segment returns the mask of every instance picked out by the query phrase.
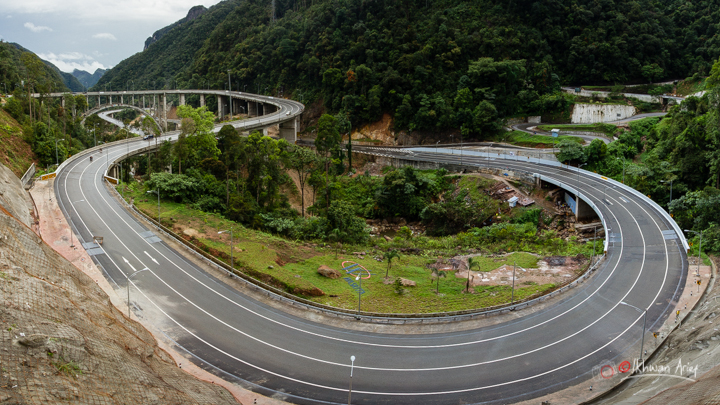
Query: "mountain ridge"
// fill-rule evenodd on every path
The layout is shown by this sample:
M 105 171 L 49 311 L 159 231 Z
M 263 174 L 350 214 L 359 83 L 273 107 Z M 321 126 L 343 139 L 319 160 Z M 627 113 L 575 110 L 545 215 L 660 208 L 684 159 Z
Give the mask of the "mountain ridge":
M 109 69 L 103 69 L 97 68 L 93 74 L 83 70 L 76 69 L 75 68 L 71 74 L 86 88 L 89 88 L 95 85 L 100 79 Z

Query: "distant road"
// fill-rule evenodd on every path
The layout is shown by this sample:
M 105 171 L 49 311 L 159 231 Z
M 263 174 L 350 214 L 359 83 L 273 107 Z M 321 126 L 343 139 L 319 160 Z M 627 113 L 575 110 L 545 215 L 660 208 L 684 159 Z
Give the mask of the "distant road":
M 549 132 L 538 129 L 530 130 L 529 128 L 537 127 L 539 125 L 549 125 L 541 123 L 541 124 L 524 123 L 522 124 L 517 124 L 512 126 L 513 129 L 530 134 L 538 135 L 543 136 L 550 136 L 553 135 Z M 595 139 L 601 139 L 604 143 L 609 144 L 611 140 L 604 135 L 600 135 L 596 136 L 583 134 L 570 133 L 566 133 L 562 135 L 580 137 L 587 142 L 591 142 Z
M 122 121 L 113 118 L 108 115 L 112 114 L 117 113 L 123 110 L 112 110 L 110 111 L 106 111 L 98 113 L 98 116 L 102 119 L 108 122 L 121 128 L 125 128 L 125 127 Z M 129 126 L 126 128 L 131 132 L 138 135 L 143 136 L 145 135 L 143 131 Z
M 668 113 L 662 112 L 658 112 L 654 113 L 646 113 L 638 114 L 634 116 L 621 120 L 606 122 L 607 124 L 611 124 L 615 125 L 624 124 L 633 121 L 651 117 L 662 117 L 666 115 Z
M 531 130 L 529 129 L 541 125 L 551 125 L 546 123 L 535 124 L 527 123 L 520 124 L 512 125 L 512 129 L 531 134 L 546 136 L 551 136 L 550 132 L 545 131 L 538 129 Z M 662 112 L 657 112 L 655 113 L 643 113 L 621 120 L 605 122 L 606 124 L 617 125 L 626 124 L 633 121 L 651 117 L 663 117 L 668 113 Z M 574 136 L 581 138 L 587 142 L 591 142 L 595 139 L 599 139 L 608 144 L 612 141 L 607 136 L 601 135 L 596 136 L 576 133 L 569 132 L 562 135 Z

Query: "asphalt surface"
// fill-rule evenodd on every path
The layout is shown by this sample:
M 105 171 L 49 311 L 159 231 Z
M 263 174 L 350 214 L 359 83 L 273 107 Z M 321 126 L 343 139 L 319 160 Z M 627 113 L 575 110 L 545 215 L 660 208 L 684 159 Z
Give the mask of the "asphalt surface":
M 637 357 L 643 314 L 620 301 L 648 310 L 648 332 L 659 326 L 674 309 L 674 298 L 680 295 L 687 269 L 686 256 L 676 239 L 666 239 L 662 232 L 673 229 L 656 210 L 631 194 L 618 188 L 605 188 L 605 182 L 572 170 L 513 161 L 481 158 L 465 152 L 463 162 L 540 173 L 581 189 L 604 213 L 612 239 L 605 262 L 590 280 L 569 292 L 557 305 L 490 326 L 462 332 L 411 335 L 368 333 L 331 327 L 284 313 L 237 292 L 188 261 L 157 238 L 112 197 L 101 179 L 107 163 L 131 150 L 147 146 L 144 140 L 131 140 L 128 145 L 107 145 L 90 163 L 88 155 L 80 155 L 62 168 L 56 180 L 56 196 L 82 242 L 92 241 L 92 236 L 103 236 L 104 242 L 94 256 L 109 280 L 124 291 L 129 273 L 148 268 L 132 277 L 132 304 L 136 310 L 160 311 L 165 319 L 156 326 L 194 357 L 195 363 L 226 378 L 231 375 L 256 391 L 304 404 L 347 403 L 351 355 L 355 356 L 352 384 L 352 402 L 356 404 L 410 404 L 507 403 L 533 398 L 593 379 L 593 369 L 608 359 L 617 363 Z M 389 149 L 372 153 L 393 154 L 420 160 L 457 162 L 460 156 L 414 148 L 411 153 Z
M 529 130 L 529 128 L 536 127 L 539 125 L 548 125 L 546 124 L 538 124 L 524 123 L 522 124 L 517 124 L 512 126 L 513 129 L 524 132 L 530 134 L 544 136 L 551 136 L 553 135 L 549 132 L 538 129 L 533 130 Z M 578 137 L 589 143 L 596 139 L 601 139 L 604 143 L 609 144 L 610 140 L 604 135 L 590 135 L 575 133 L 569 133 L 565 133 L 562 135 L 573 136 Z

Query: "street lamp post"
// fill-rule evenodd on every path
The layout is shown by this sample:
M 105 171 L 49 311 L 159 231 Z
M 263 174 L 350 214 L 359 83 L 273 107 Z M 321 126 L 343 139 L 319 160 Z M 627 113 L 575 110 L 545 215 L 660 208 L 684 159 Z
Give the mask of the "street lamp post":
M 700 236 L 700 242 L 698 250 L 698 259 L 697 272 L 697 276 L 699 276 L 699 272 L 701 253 L 702 241 L 703 231 L 697 232 L 698 231 L 687 230 L 686 228 L 685 232 L 693 233 L 701 235 Z
M 461 125 L 460 138 L 460 164 L 462 167 L 463 159 L 463 140 L 462 136 L 463 128 Z
M 641 338 L 641 344 L 640 355 L 638 364 L 642 364 L 643 362 L 644 344 L 644 339 L 646 328 L 646 321 L 647 309 L 644 310 L 637 307 L 631 304 L 622 301 L 619 303 L 631 307 L 642 313 L 643 313 L 643 330 Z
M 672 188 L 673 180 L 665 181 L 661 180 L 660 183 L 670 183 L 670 200 L 668 206 L 668 212 L 670 209 L 670 205 L 672 202 Z
M 511 306 L 514 302 L 514 287 L 515 283 L 516 269 L 517 267 L 516 262 L 514 262 L 513 271 L 512 289 L 511 294 Z M 521 267 L 522 271 L 526 271 L 525 269 Z
M 158 224 L 160 224 L 160 198 L 159 189 L 157 190 L 150 190 L 146 192 L 149 193 L 156 193 L 158 197 Z
M 625 160 L 624 155 L 622 159 L 623 165 L 623 171 L 622 178 L 622 182 L 624 185 L 625 177 Z M 619 158 L 615 158 L 619 160 L 621 159 Z
M 356 281 L 359 281 L 358 298 L 358 316 L 359 314 L 361 309 L 361 305 L 362 285 L 362 278 L 360 274 L 359 273 L 357 277 L 356 275 Z
M 130 291 L 131 277 L 143 271 L 147 271 L 149 270 L 146 266 L 145 268 L 138 271 L 136 271 L 132 273 L 128 276 L 127 289 L 128 313 L 128 318 L 130 318 Z
M 349 388 L 348 401 L 348 405 L 351 405 L 352 382 L 353 371 L 354 367 L 354 362 L 356 358 L 354 355 L 351 355 L 350 360 L 351 358 L 351 366 L 350 379 Z
M 55 143 L 56 159 L 56 166 L 59 165 L 58 152 L 57 142 L 57 138 L 55 138 Z
M 233 256 L 233 230 L 231 227 L 229 230 L 219 231 L 218 234 L 223 234 L 221 233 L 229 232 L 231 241 L 230 242 L 230 258 L 231 270 L 235 271 L 234 270 L 233 263 L 234 263 Z
M 233 110 L 233 106 L 232 95 L 228 94 L 229 105 L 229 109 L 231 120 L 232 122 Z M 231 70 L 229 69 L 227 70 L 228 76 L 228 88 L 229 92 L 232 92 L 231 85 Z
M 580 171 L 581 167 L 587 165 L 587 163 L 582 163 L 584 164 L 579 164 L 577 170 L 577 178 L 578 186 L 576 186 L 576 193 L 575 210 L 575 214 L 578 215 L 579 209 L 579 179 Z

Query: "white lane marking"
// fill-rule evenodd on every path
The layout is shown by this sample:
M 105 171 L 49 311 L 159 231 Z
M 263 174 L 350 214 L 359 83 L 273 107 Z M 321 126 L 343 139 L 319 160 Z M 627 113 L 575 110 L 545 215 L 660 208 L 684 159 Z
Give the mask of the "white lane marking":
M 524 330 L 515 332 L 497 337 L 468 342 L 446 345 L 411 346 L 393 345 L 367 344 L 365 345 L 405 348 L 440 348 L 475 344 L 498 339 L 523 332 L 532 329 L 559 317 L 576 308 L 595 294 L 610 278 L 608 277 L 595 292 L 574 307 L 568 310 L 564 313 L 543 322 L 530 327 Z M 171 261 L 175 266 L 194 280 L 217 294 L 217 295 L 242 308 L 265 319 L 269 320 L 283 326 L 294 329 L 300 332 L 309 333 L 321 337 L 338 341 L 342 341 L 355 344 L 364 342 L 353 341 L 326 336 L 286 325 L 268 318 L 248 309 L 220 294 L 200 281 L 196 278 L 190 275 L 176 264 Z M 542 347 L 537 348 L 531 351 L 504 358 L 494 360 L 491 362 L 496 362 L 525 355 L 537 351 L 541 350 L 568 339 L 582 332 L 601 320 L 611 312 L 617 305 L 610 309 L 607 313 L 595 321 L 579 331 L 562 339 Z M 335 364 L 324 360 L 312 358 L 283 349 L 279 348 L 240 331 L 238 332 L 250 338 L 266 345 L 288 353 L 326 363 Z M 207 312 L 180 294 L 171 287 L 163 280 L 159 278 L 166 285 L 189 303 L 195 306 L 203 312 Z M 419 371 L 419 369 L 399 369 L 377 368 L 369 368 L 367 369 L 394 371 Z M 124 222 L 129 226 L 125 221 L 109 203 L 105 197 L 101 195 L 103 199 L 107 202 L 109 207 L 117 214 L 119 219 Z M 446 369 L 470 367 L 475 365 L 464 365 L 460 366 L 450 366 L 443 368 L 434 368 L 437 369 Z M 168 260 L 170 260 L 159 251 L 157 252 Z M 208 313 L 208 314 L 219 322 L 221 321 Z M 637 283 L 639 276 L 638 276 L 633 285 Z M 617 262 L 613 272 L 614 272 L 618 265 Z M 639 224 L 636 224 L 640 230 Z M 643 267 L 644 265 L 644 256 L 643 258 Z M 154 250 L 158 250 L 151 246 Z M 345 365 L 338 364 L 344 367 Z M 622 229 L 619 231 L 622 233 Z M 623 248 L 621 247 L 621 253 Z
M 560 314 L 547 320 L 524 329 L 495 337 L 459 343 L 439 345 L 395 345 L 372 343 L 339 338 L 321 334 L 316 332 L 312 332 L 282 323 L 250 309 L 236 302 L 215 290 L 187 272 L 167 257 L 157 250 L 154 246 L 150 245 L 150 248 L 154 250 L 164 258 L 189 277 L 201 285 L 232 304 L 247 311 L 261 318 L 296 331 L 331 340 L 348 343 L 368 346 L 379 347 L 413 349 L 438 348 L 445 348 L 472 345 L 505 338 L 514 335 L 523 333 L 550 322 L 563 316 L 575 309 L 594 296 L 597 292 L 597 290 L 573 307 Z M 113 210 L 121 221 L 125 222 L 132 231 L 139 235 L 140 234 L 132 229 L 110 204 L 110 202 L 105 197 L 101 195 L 111 210 Z M 604 315 L 584 329 L 586 329 L 602 319 L 612 311 L 611 309 Z M 618 261 L 610 274 L 611 275 L 616 271 L 619 261 Z M 598 288 L 598 291 L 610 278 L 609 276 Z M 621 245 L 620 255 L 622 255 L 624 247 Z M 557 343 L 557 342 L 549 344 L 550 345 Z M 620 232 L 622 236 L 622 228 Z
M 621 200 L 626 203 L 628 203 L 630 202 L 623 197 L 621 196 L 619 197 L 620 199 Z
M 146 251 L 143 252 L 155 263 L 159 265 L 159 264 L 156 259 L 155 259 Z
M 386 393 L 387 395 L 404 395 L 406 393 L 398 394 L 398 393 Z M 618 337 L 615 338 L 615 339 L 613 339 L 613 341 L 615 340 L 624 334 L 625 333 L 625 331 L 619 335 L 618 335 Z M 512 383 L 512 382 L 507 382 L 500 385 L 504 385 L 509 383 Z M 310 385 L 319 386 L 317 384 L 312 384 L 311 382 Z M 117 215 L 117 213 L 114 208 L 111 208 L 112 210 L 115 211 Z M 120 218 L 123 222 L 126 222 L 122 218 Z M 634 323 L 630 325 L 628 328 L 635 324 Z M 531 377 L 528 377 L 528 380 L 529 378 L 535 378 L 532 376 Z M 327 387 L 331 389 L 334 389 L 334 388 Z M 575 361 L 578 361 L 582 359 L 579 359 Z M 456 392 L 462 392 L 462 391 L 456 391 Z M 616 306 L 615 307 L 617 307 L 617 305 L 619 305 L 619 304 L 616 304 Z M 96 189 L 97 189 L 97 184 L 96 184 Z M 644 258 L 643 258 L 643 263 L 644 263 Z M 636 284 L 637 283 L 637 279 L 636 282 L 634 284 Z M 560 368 L 565 367 L 565 366 L 560 367 Z M 101 198 L 106 199 L 104 197 Z M 644 236 L 643 236 L 643 240 L 644 240 Z M 553 370 L 549 371 L 552 372 Z M 641 233 L 641 236 L 642 236 L 642 233 Z M 642 271 L 639 274 L 642 273 Z M 143 293 L 143 295 L 146 295 Z M 466 390 L 463 390 L 463 391 L 466 391 Z M 620 228 L 621 230 L 622 228 Z M 571 362 L 570 364 L 572 364 Z M 344 367 L 345 365 L 343 365 Z M 157 275 L 156 275 L 157 278 Z M 600 349 L 597 349 L 600 350 Z M 614 214 L 613 215 L 614 216 Z M 659 292 L 658 293 L 659 294 Z M 639 320 L 639 318 L 638 319 Z M 627 329 L 626 330 L 627 331 Z

